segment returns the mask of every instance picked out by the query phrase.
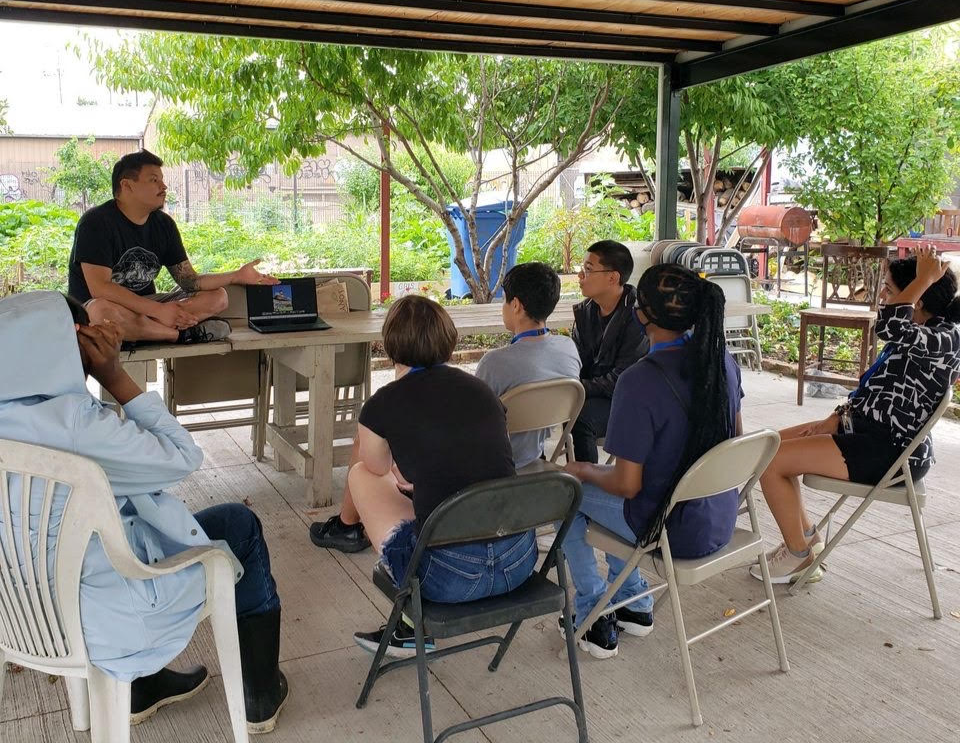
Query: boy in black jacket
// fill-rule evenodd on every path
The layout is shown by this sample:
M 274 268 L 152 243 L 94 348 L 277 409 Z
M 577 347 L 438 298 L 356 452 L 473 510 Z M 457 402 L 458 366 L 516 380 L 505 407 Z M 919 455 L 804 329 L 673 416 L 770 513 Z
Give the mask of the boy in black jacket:
M 572 432 L 576 461 L 598 463 L 597 439 L 605 436 L 613 392 L 619 375 L 648 351 L 648 342 L 643 328 L 636 319 L 634 309 L 636 294 L 634 287 L 626 284 L 633 270 L 633 259 L 627 246 L 612 240 L 605 240 L 593 244 L 588 249 L 579 277 L 580 288 L 586 299 L 574 307 L 574 325 L 572 337 L 578 349 L 582 364 L 580 376 L 586 392 L 586 401 Z

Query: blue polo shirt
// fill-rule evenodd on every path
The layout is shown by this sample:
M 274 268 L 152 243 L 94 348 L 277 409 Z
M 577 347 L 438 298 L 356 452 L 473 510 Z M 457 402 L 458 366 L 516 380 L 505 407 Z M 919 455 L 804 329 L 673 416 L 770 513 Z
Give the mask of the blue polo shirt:
M 648 524 L 669 487 L 674 472 L 682 456 L 689 429 L 689 423 L 683 407 L 659 370 L 644 360 L 640 360 L 620 375 L 613 396 L 604 449 L 619 458 L 643 465 L 643 486 L 635 498 L 624 501 L 624 517 L 638 537 L 645 533 Z M 726 545 L 732 537 L 738 510 L 738 490 L 732 490 L 720 495 L 686 502 L 674 509 L 666 523 L 672 553 L 675 557 L 693 559 L 712 553 Z M 692 348 L 690 344 L 673 349 L 656 352 L 656 360 L 673 382 L 685 405 L 690 406 L 692 387 Z M 730 425 L 731 432 L 735 430 L 735 421 L 743 398 L 740 369 L 730 355 L 726 354 Z

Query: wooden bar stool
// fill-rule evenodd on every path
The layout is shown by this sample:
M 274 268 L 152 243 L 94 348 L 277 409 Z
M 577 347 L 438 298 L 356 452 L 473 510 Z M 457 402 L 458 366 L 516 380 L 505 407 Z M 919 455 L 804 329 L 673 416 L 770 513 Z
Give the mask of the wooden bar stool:
M 880 292 L 887 268 L 889 249 L 884 246 L 863 247 L 840 243 L 826 243 L 821 246 L 823 261 L 821 308 L 810 308 L 801 311 L 798 369 L 798 405 L 802 407 L 805 381 L 812 378 L 817 381 L 838 384 L 851 389 L 856 388 L 859 378 L 876 358 L 877 350 L 875 327 Z M 825 356 L 826 328 L 842 328 L 858 330 L 860 334 L 860 352 L 857 362 Z M 808 366 L 808 331 L 811 326 L 818 329 L 816 363 Z M 857 365 L 857 375 L 853 376 L 823 371 L 825 363 Z

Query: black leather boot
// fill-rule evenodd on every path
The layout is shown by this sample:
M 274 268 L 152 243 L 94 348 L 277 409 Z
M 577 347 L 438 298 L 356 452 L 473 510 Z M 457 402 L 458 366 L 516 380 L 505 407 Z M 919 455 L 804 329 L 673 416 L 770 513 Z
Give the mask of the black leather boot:
M 198 693 L 209 681 L 208 670 L 202 666 L 197 666 L 185 672 L 179 672 L 165 668 L 154 674 L 134 680 L 131 685 L 131 712 L 130 725 L 137 725 L 152 716 L 163 706 L 188 699 Z
M 279 668 L 280 618 L 282 611 L 278 608 L 273 611 L 237 619 L 248 733 L 253 734 L 265 734 L 274 730 L 280 712 L 288 697 L 288 686 L 286 678 Z

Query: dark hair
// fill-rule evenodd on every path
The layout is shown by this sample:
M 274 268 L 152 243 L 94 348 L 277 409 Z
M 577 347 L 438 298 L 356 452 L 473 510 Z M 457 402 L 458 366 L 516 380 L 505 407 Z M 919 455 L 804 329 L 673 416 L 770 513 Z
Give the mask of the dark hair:
M 688 416 L 689 425 L 686 443 L 670 482 L 641 540 L 643 547 L 657 540 L 666 520 L 667 509 L 674 489 L 687 470 L 706 452 L 735 433 L 730 420 L 724 326 L 725 295 L 719 286 L 676 264 L 658 264 L 646 270 L 637 283 L 637 306 L 650 322 L 664 329 L 679 332 L 695 329 L 689 343 L 691 347 L 689 375 L 692 383 L 692 396 Z
M 112 176 L 112 188 L 114 197 L 120 194 L 121 188 L 121 180 L 126 179 L 137 179 L 143 167 L 150 165 L 159 167 L 163 165 L 163 161 L 151 152 L 144 149 L 139 151 L 122 156 L 113 167 Z
M 596 255 L 604 267 L 618 272 L 620 286 L 624 285 L 629 281 L 634 265 L 633 257 L 628 248 L 620 242 L 613 240 L 603 240 L 594 243 L 587 248 L 587 252 Z
M 932 316 L 942 317 L 952 323 L 960 323 L 960 298 L 957 297 L 958 281 L 955 273 L 948 268 L 944 276 L 926 290 L 920 299 L 923 304 L 923 309 Z M 916 256 L 892 261 L 889 265 L 889 271 L 894 284 L 902 291 L 916 278 Z
M 64 293 L 63 296 L 70 310 L 74 324 L 85 325 L 89 325 L 90 323 L 88 314 L 83 305 L 73 297 Z
M 544 322 L 554 310 L 559 300 L 561 285 L 559 276 L 553 268 L 541 262 L 531 262 L 515 266 L 506 275 L 503 282 L 504 300 L 509 302 L 517 297 L 526 313 L 533 321 Z
M 388 311 L 382 329 L 384 351 L 393 362 L 412 367 L 429 367 L 445 363 L 451 358 L 458 339 L 458 333 L 448 313 L 436 302 L 420 295 L 408 295 L 396 301 Z

